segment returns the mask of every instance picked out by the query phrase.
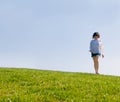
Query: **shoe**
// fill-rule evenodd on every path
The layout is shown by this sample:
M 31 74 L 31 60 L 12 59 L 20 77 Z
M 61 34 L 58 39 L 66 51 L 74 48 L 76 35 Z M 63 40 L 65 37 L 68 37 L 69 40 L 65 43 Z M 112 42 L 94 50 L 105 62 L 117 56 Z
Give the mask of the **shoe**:
M 99 73 L 97 72 L 95 73 L 99 75 Z

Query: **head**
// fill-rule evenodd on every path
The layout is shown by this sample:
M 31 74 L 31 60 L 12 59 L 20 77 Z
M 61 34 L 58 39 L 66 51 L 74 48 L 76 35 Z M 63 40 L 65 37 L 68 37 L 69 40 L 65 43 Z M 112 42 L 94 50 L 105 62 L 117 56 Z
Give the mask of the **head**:
M 93 35 L 93 39 L 97 39 L 100 38 L 100 34 L 98 32 L 94 32 Z

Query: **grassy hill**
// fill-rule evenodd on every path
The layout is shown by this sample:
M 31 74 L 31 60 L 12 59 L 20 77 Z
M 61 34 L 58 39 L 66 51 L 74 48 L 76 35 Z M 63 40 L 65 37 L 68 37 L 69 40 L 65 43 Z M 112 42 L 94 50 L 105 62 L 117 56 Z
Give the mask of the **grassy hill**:
M 99 75 L 82 73 L 62 72 L 52 71 L 36 70 L 30 69 L 26 69 L 0 68 L 0 102 L 120 102 L 120 77 L 118 76 L 111 76 Z

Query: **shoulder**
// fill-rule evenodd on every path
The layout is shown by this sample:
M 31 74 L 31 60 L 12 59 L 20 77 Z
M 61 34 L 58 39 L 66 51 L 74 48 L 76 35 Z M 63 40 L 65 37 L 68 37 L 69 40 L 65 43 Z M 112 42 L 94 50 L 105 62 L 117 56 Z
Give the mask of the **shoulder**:
M 101 43 L 102 43 L 101 39 L 99 39 L 98 42 Z
M 94 39 L 93 39 L 89 42 L 92 43 L 94 42 Z
M 93 39 L 89 42 L 93 42 L 95 40 Z

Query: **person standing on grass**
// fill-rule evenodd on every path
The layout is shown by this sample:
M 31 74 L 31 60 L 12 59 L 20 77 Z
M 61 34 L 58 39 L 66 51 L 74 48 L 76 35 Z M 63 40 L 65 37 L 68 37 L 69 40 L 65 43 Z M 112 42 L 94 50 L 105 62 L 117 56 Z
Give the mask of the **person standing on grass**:
M 98 32 L 94 32 L 93 36 L 91 37 L 93 38 L 90 43 L 90 47 L 91 57 L 93 58 L 95 73 L 98 74 L 99 74 L 98 69 L 99 71 L 99 60 L 98 60 L 101 55 L 103 59 L 104 58 L 103 49 L 102 48 L 102 44 L 100 40 L 99 41 L 100 35 Z

